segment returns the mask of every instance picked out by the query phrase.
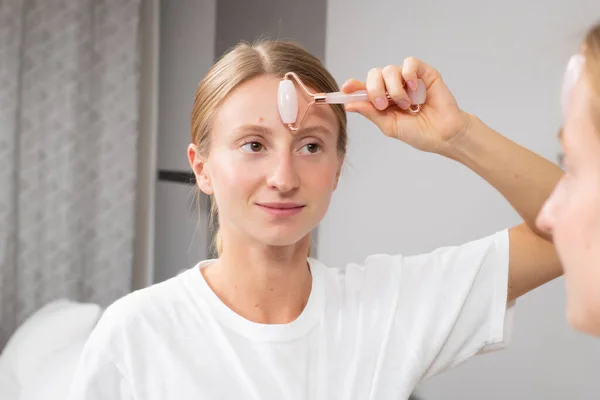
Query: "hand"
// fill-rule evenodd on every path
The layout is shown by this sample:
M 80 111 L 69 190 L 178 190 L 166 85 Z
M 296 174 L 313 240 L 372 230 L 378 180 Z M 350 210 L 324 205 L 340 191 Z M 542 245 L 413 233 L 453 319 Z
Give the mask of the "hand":
M 353 79 L 346 81 L 342 87 L 342 91 L 348 93 L 366 89 L 371 102 L 358 102 L 347 104 L 345 109 L 349 112 L 356 112 L 364 116 L 376 124 L 385 135 L 398 139 L 420 150 L 441 154 L 454 138 L 467 129 L 470 116 L 459 108 L 454 97 L 443 81 L 439 73 L 432 67 L 413 57 L 409 57 L 404 61 L 403 66 L 389 65 L 384 68 L 373 68 L 368 74 L 366 83 Z M 420 111 L 415 114 L 408 111 L 410 100 L 406 91 L 416 87 L 417 79 L 421 79 L 424 83 L 426 88 L 426 100 Z M 386 91 L 393 100 L 389 101 L 386 97 Z

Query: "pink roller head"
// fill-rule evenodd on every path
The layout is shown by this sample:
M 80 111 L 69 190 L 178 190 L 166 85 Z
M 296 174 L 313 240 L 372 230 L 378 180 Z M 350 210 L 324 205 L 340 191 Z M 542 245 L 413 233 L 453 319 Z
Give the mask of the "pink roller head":
M 278 89 L 278 107 L 280 116 L 284 124 L 293 124 L 296 122 L 298 111 L 298 102 L 296 90 L 294 83 L 291 80 L 285 79 L 280 82 Z
M 312 93 L 304 84 L 298 76 L 298 75 L 292 72 L 288 72 L 284 76 L 283 80 L 279 83 L 278 92 L 278 109 L 282 122 L 287 125 L 290 130 L 297 131 L 308 111 L 316 102 L 325 99 L 322 95 Z M 294 79 L 313 101 L 308 104 L 302 115 L 298 119 L 298 96 L 293 79 Z

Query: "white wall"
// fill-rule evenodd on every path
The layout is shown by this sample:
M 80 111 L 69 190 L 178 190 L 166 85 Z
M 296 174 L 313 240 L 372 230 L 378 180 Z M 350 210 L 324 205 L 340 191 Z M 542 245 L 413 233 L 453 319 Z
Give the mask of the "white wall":
M 445 2 L 426 0 L 416 2 L 344 0 L 329 0 L 326 57 L 328 67 L 340 83 L 351 77 L 363 78 L 371 67 L 401 62 L 411 54 L 438 68 L 462 107 L 517 142 L 554 161 L 559 146 L 555 138 L 561 119 L 558 99 L 561 76 L 569 55 L 576 51 L 581 34 L 600 14 L 600 2 L 596 0 L 523 2 L 519 1 L 487 2 L 472 0 Z M 517 215 L 497 192 L 465 167 L 438 156 L 422 153 L 385 137 L 370 123 L 358 116 L 350 116 L 349 164 L 319 234 L 319 258 L 333 265 L 362 259 L 372 253 L 384 252 L 412 254 L 429 251 L 441 245 L 459 244 L 520 222 Z M 508 350 L 480 357 L 423 385 L 419 390 L 424 399 L 597 399 L 600 395 L 600 347 L 597 342 L 572 331 L 565 322 L 564 282 L 560 279 L 520 298 L 512 345 Z

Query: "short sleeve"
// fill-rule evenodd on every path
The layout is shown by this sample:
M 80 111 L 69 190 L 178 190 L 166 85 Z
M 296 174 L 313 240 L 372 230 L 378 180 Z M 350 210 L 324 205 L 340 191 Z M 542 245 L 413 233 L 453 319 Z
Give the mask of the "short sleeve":
M 422 380 L 456 366 L 475 355 L 504 348 L 509 336 L 514 304 L 507 304 L 509 252 L 509 237 L 507 229 L 493 235 L 459 246 L 441 248 L 429 254 L 402 258 L 397 271 L 400 287 L 393 329 L 409 341 L 422 369 Z
M 69 400 L 129 400 L 134 399 L 132 388 L 125 372 L 113 359 L 115 334 L 110 333 L 114 330 L 110 325 L 110 320 L 105 314 L 91 334 L 82 351 L 70 388 Z

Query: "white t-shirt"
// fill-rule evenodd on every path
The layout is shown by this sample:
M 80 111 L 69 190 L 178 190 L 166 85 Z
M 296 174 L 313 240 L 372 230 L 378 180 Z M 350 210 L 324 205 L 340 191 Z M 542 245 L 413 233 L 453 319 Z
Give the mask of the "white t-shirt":
M 299 317 L 290 324 L 269 325 L 250 322 L 229 309 L 211 290 L 199 270 L 213 261 L 205 261 L 169 280 L 125 296 L 108 308 L 86 344 L 73 383 L 71 400 L 166 399 L 328 399 L 406 399 L 420 381 L 457 365 L 477 354 L 502 347 L 507 329 L 507 297 L 509 241 L 506 231 L 457 247 L 448 247 L 420 256 L 377 255 L 367 258 L 363 264 L 350 264 L 342 268 L 329 268 L 314 259 L 309 259 L 313 280 L 308 303 Z

